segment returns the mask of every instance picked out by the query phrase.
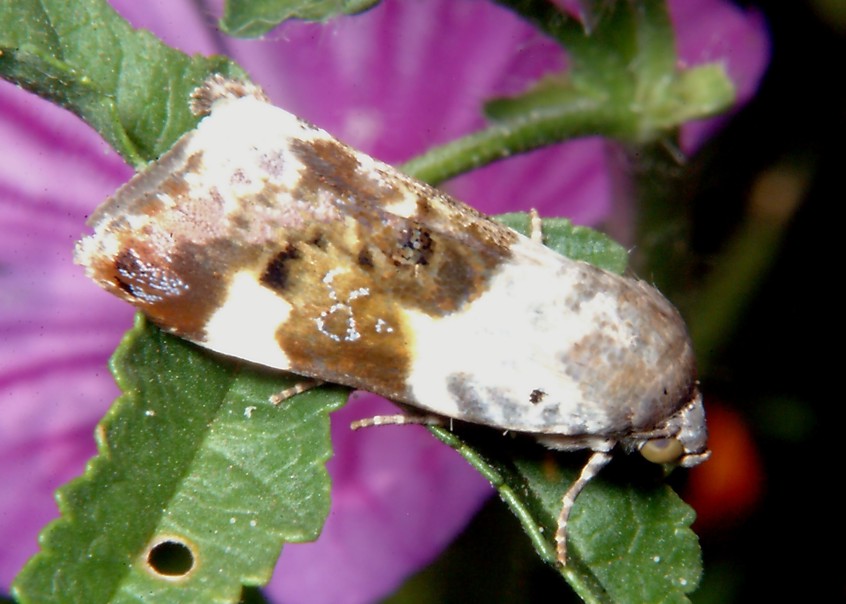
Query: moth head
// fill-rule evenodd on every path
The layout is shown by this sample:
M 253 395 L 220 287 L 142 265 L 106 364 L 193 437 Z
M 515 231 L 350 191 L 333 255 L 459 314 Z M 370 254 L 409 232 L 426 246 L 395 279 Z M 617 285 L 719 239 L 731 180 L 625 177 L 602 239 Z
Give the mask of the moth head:
M 710 458 L 710 452 L 707 448 L 707 429 L 701 393 L 695 388 L 689 402 L 667 421 L 667 431 L 669 436 L 645 440 L 640 448 L 641 454 L 648 460 L 654 463 L 673 463 L 686 467 L 692 467 Z

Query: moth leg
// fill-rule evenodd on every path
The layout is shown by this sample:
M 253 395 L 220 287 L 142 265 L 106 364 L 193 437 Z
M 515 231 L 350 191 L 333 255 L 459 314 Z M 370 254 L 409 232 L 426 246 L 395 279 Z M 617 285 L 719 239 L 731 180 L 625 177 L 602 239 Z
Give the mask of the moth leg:
M 577 497 L 590 480 L 595 477 L 598 473 L 612 458 L 610 453 L 603 451 L 596 451 L 591 456 L 582 469 L 578 478 L 569 488 L 562 499 L 562 506 L 559 514 L 557 530 L 555 537 L 558 561 L 562 566 L 566 566 L 567 560 L 567 525 L 569 516 Z
M 305 392 L 313 388 L 321 386 L 324 382 L 319 380 L 305 380 L 295 384 L 292 386 L 274 394 L 270 398 L 270 402 L 275 405 L 279 405 L 286 400 L 301 393 Z
M 529 209 L 530 225 L 530 239 L 534 242 L 543 244 L 542 221 L 538 212 L 535 208 Z
M 429 414 L 409 415 L 399 414 L 393 415 L 379 415 L 354 421 L 350 425 L 351 429 L 356 430 L 363 428 L 369 427 L 389 425 L 418 425 L 441 426 L 446 425 L 447 419 L 441 416 Z

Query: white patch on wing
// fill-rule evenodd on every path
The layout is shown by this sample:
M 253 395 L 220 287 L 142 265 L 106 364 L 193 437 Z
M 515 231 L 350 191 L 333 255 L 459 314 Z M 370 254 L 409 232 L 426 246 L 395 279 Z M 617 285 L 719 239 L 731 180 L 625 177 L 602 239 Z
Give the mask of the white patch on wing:
M 227 199 L 244 199 L 259 194 L 268 183 L 292 190 L 299 184 L 304 167 L 290 150 L 291 140 L 308 141 L 329 136 L 312 129 L 308 129 L 292 114 L 251 97 L 245 97 L 216 108 L 213 113 L 200 122 L 186 148 L 186 156 L 199 152 L 202 156 L 202 168 L 195 173 L 185 175 L 186 180 L 195 191 L 225 190 Z M 244 211 L 237 203 L 229 211 Z
M 281 349 L 276 339 L 277 330 L 289 317 L 291 310 L 290 304 L 280 297 L 261 285 L 253 273 L 244 271 L 234 275 L 228 288 L 228 297 L 221 307 L 213 314 L 205 326 L 206 338 L 201 344 L 206 347 L 224 354 L 240 358 L 267 366 L 285 370 L 290 367 L 289 359 Z
M 414 216 L 417 211 L 418 199 L 410 195 L 403 195 L 399 200 L 385 204 L 385 210 L 390 212 L 395 215 L 407 218 Z
M 528 262 L 519 261 L 503 266 L 492 280 L 488 291 L 462 311 L 442 318 L 409 311 L 407 317 L 414 335 L 414 364 L 408 380 L 413 396 L 420 405 L 449 416 L 461 418 L 466 400 L 460 400 L 450 388 L 450 376 L 468 375 L 474 384 L 484 385 L 479 397 L 485 401 L 485 423 L 512 430 L 561 434 L 588 433 L 603 434 L 608 417 L 600 403 L 584 400 L 579 383 L 562 371 L 561 356 L 585 336 L 596 330 L 596 319 L 613 307 L 613 302 L 600 294 L 575 312 L 564 303 L 567 294 L 576 286 L 579 275 L 578 265 L 521 237 L 514 249 L 518 260 L 525 251 L 530 257 Z M 552 423 L 543 411 L 552 404 L 565 419 L 560 424 Z M 545 393 L 540 403 L 534 404 L 529 400 L 536 389 Z

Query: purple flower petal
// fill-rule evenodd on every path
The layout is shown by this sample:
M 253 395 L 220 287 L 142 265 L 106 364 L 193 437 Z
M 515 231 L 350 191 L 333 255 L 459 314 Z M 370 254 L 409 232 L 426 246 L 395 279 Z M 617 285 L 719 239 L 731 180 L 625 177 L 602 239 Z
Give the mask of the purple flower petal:
M 770 52 L 766 23 L 759 12 L 752 10 L 744 10 L 730 3 L 717 0 L 670 0 L 669 5 L 671 19 L 676 31 L 677 51 L 683 68 L 713 62 L 722 62 L 736 89 L 735 110 L 748 102 L 756 91 L 768 64 Z M 681 147 L 687 153 L 692 153 L 729 118 L 725 114 L 714 118 L 692 122 L 684 125 L 681 131 Z
M 458 533 L 490 492 L 490 486 L 456 453 L 431 437 L 424 428 L 417 426 L 380 427 L 353 432 L 349 429 L 350 420 L 397 412 L 396 407 L 378 397 L 362 393 L 355 395 L 348 406 L 334 414 L 332 436 L 336 454 L 328 465 L 333 478 L 332 510 L 319 540 L 313 543 L 286 546 L 268 591 L 276 601 L 349 604 L 376 601 L 397 587 L 408 574 L 430 562 Z
M 0 479 L 6 486 L 0 498 L 0 579 L 6 587 L 27 557 L 36 551 L 36 533 L 56 512 L 51 491 L 81 471 L 94 450 L 92 429 L 117 392 L 104 363 L 131 322 L 132 310 L 89 283 L 71 262 L 73 243 L 83 231 L 84 218 L 131 173 L 92 131 L 70 114 L 0 82 L 0 281 Z M 477 0 L 386 1 L 367 13 L 322 24 L 289 23 L 272 32 L 265 41 L 225 40 L 203 22 L 213 10 L 198 10 L 196 2 L 168 0 L 141 3 L 122 0 L 112 3 L 136 26 L 146 27 L 185 52 L 230 53 L 265 87 L 274 101 L 386 161 L 397 162 L 481 127 L 480 104 L 490 96 L 519 92 L 536 78 L 567 65 L 561 50 L 501 7 Z M 389 427 L 350 432 L 350 419 L 394 411 L 391 405 L 368 395 L 333 416 L 333 508 L 320 540 L 312 544 L 287 545 L 268 593 L 284 602 L 365 602 L 380 598 L 439 552 L 462 527 L 491 489 L 453 452 L 416 427 Z M 569 216 L 584 224 L 606 219 L 618 194 L 615 150 L 603 140 L 590 139 L 536 152 L 491 166 L 449 184 L 464 199 L 491 213 L 537 207 L 544 213 Z
M 36 536 L 43 525 L 58 513 L 51 492 L 83 469 L 85 461 L 94 453 L 93 427 L 118 392 L 105 365 L 122 329 L 128 324 L 133 311 L 106 296 L 98 296 L 71 261 L 73 242 L 82 231 L 86 213 L 92 208 L 92 199 L 102 199 L 131 173 L 90 128 L 63 110 L 0 81 L 0 143 L 3 160 L 0 164 L 0 375 L 0 480 L 0 538 L 6 545 L 0 549 L 0 581 L 6 587 L 28 557 L 37 551 Z

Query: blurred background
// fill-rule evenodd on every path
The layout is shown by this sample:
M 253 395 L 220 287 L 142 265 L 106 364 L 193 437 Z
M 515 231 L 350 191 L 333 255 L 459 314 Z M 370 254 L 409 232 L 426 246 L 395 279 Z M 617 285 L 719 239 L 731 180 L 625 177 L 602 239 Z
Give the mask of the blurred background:
M 771 30 L 772 61 L 758 94 L 691 162 L 673 191 L 693 213 L 691 241 L 693 264 L 686 269 L 690 279 L 711 275 L 692 299 L 680 302 L 698 345 L 714 459 L 688 473 L 676 472 L 670 481 L 699 514 L 695 528 L 702 542 L 705 576 L 693 602 L 798 601 L 846 601 L 846 580 L 842 571 L 843 503 L 836 486 L 842 455 L 833 445 L 842 441 L 839 376 L 824 373 L 842 353 L 838 340 L 839 270 L 827 264 L 843 254 L 833 252 L 834 204 L 844 202 L 846 98 L 842 84 L 846 54 L 846 3 L 841 0 L 817 0 L 805 2 L 740 2 L 763 12 Z M 514 518 L 495 497 L 451 549 L 388 600 L 392 604 L 463 601 L 510 602 L 561 601 L 561 579 L 538 562 Z M 493 558 L 487 553 L 512 551 L 510 559 Z M 467 559 L 479 561 L 475 568 L 467 566 Z

